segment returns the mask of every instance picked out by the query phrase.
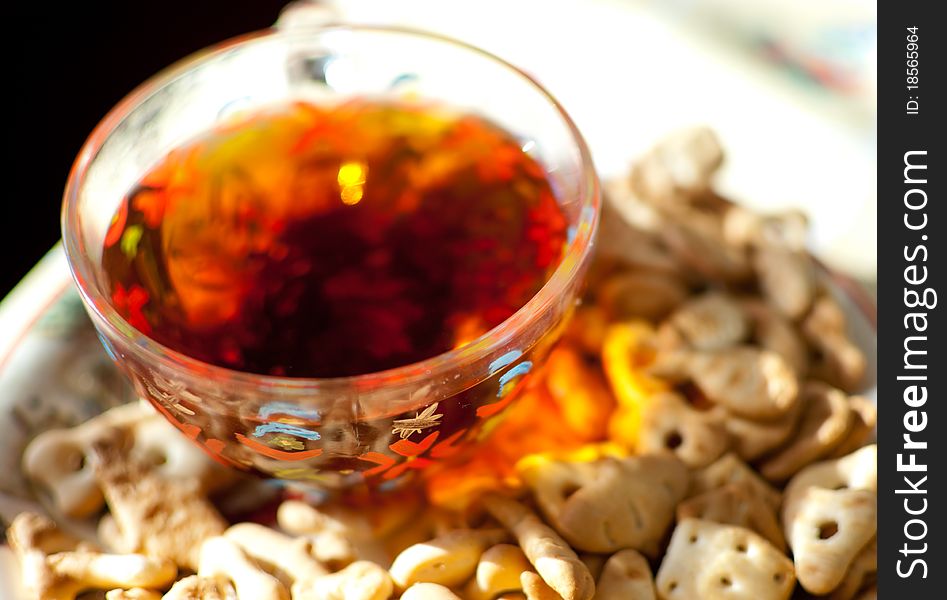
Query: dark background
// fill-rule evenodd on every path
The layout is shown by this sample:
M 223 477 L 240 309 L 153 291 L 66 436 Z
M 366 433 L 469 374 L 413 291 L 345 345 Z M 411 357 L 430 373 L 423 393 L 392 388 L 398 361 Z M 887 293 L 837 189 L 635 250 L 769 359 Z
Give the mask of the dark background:
M 113 105 L 147 78 L 173 62 L 201 48 L 239 34 L 272 26 L 286 0 L 162 0 L 158 2 L 124 2 L 13 3 L 13 14 L 6 17 L 4 96 L 14 100 L 14 108 L 5 115 L 11 127 L 5 141 L 12 161 L 4 171 L 11 188 L 5 193 L 0 270 L 0 299 L 5 295 L 60 237 L 59 216 L 63 186 L 72 163 L 88 134 Z

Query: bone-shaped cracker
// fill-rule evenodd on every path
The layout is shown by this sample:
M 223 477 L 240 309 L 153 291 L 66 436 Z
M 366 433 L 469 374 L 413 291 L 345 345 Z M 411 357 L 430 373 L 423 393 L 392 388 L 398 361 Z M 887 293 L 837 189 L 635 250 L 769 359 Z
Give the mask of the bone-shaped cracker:
M 391 577 L 387 571 L 375 563 L 363 560 L 359 560 L 334 573 L 299 579 L 292 586 L 292 600 L 385 600 L 391 596 L 394 588 Z
M 23 512 L 14 519 L 7 532 L 7 538 L 20 563 L 23 587 L 32 597 L 44 600 L 73 600 L 79 592 L 92 589 L 109 590 L 116 588 L 163 588 L 173 581 L 177 570 L 172 562 L 139 554 L 103 554 L 65 533 L 49 519 L 38 514 Z
M 554 590 L 564 600 L 590 600 L 594 592 L 594 581 L 588 569 L 564 540 L 552 529 L 543 523 L 531 510 L 515 500 L 498 494 L 490 494 L 483 499 L 484 506 L 490 514 L 514 535 L 527 558 L 536 570 L 544 583 Z M 530 593 L 521 575 L 524 591 L 529 597 Z
M 275 577 L 262 570 L 242 551 L 237 543 L 222 536 L 207 538 L 201 545 L 198 575 L 207 578 L 218 578 L 231 583 L 236 591 L 238 600 L 290 600 L 290 595 L 286 587 Z
M 170 559 L 176 564 L 194 569 L 198 564 L 202 542 L 207 538 L 222 534 L 226 526 L 225 522 L 198 486 L 192 481 L 167 480 L 134 456 L 128 454 L 125 436 L 117 432 L 114 436 L 100 440 L 94 446 L 96 475 L 115 523 L 123 538 L 120 546 L 152 556 Z

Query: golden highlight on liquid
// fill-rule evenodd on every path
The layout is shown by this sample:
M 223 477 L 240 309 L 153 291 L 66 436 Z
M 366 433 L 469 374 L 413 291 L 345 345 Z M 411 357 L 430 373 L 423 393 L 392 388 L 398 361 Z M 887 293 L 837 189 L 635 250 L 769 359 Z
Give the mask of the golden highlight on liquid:
M 103 258 L 115 308 L 136 328 L 177 351 L 214 364 L 248 372 L 305 377 L 337 377 L 373 372 L 416 362 L 470 342 L 505 320 L 536 294 L 557 266 L 566 238 L 566 222 L 542 166 L 522 150 L 520 141 L 486 120 L 437 107 L 383 103 L 360 98 L 330 107 L 299 102 L 271 107 L 232 120 L 173 150 L 128 192 L 108 231 Z

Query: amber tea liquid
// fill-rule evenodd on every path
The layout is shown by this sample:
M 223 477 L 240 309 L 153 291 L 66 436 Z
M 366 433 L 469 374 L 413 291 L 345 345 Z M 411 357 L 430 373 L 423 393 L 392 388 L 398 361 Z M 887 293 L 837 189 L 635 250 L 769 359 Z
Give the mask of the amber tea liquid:
M 426 109 L 360 100 L 329 108 L 299 103 L 273 108 L 244 117 L 175 149 L 129 192 L 108 233 L 103 260 L 115 306 L 130 323 L 159 342 L 185 354 L 216 365 L 253 373 L 305 377 L 340 377 L 379 371 L 423 360 L 469 342 L 511 316 L 539 290 L 559 261 L 567 224 L 540 165 L 522 151 L 516 139 L 482 119 Z
M 568 226 L 542 166 L 522 150 L 520 141 L 488 121 L 436 107 L 381 103 L 361 99 L 330 107 L 299 102 L 272 107 L 233 119 L 171 151 L 128 191 L 108 230 L 102 259 L 114 307 L 135 328 L 174 350 L 212 364 L 251 373 L 293 377 L 342 377 L 380 371 L 424 360 L 468 343 L 507 319 L 539 291 L 559 263 Z M 147 395 L 189 434 L 225 460 L 251 468 L 259 457 L 293 461 L 282 477 L 311 478 L 321 471 L 362 472 L 389 478 L 442 456 L 478 433 L 479 424 L 511 399 L 499 400 L 529 367 L 528 355 L 498 366 L 496 376 L 442 402 L 399 415 L 315 417 L 307 422 L 265 407 L 237 419 L 205 400 L 199 408 L 175 395 L 175 383 L 151 380 Z M 235 438 L 217 439 L 212 430 L 243 430 Z

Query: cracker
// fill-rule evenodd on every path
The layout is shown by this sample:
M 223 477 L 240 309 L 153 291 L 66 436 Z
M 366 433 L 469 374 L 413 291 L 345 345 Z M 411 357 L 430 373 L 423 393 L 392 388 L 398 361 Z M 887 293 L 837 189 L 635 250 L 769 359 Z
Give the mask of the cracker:
M 723 487 L 728 484 L 735 483 L 741 484 L 752 490 L 754 495 L 760 498 L 774 510 L 778 510 L 782 500 L 782 494 L 739 458 L 734 454 L 730 453 L 722 457 L 713 463 L 693 474 L 690 495 L 692 496 Z
M 686 519 L 678 524 L 672 535 L 669 547 L 661 563 L 656 578 L 658 597 L 663 600 L 724 599 L 769 600 L 786 600 L 791 596 L 795 581 L 792 561 L 762 537 L 744 528 L 693 519 Z
M 877 538 L 873 538 L 856 556 L 839 586 L 829 595 L 829 600 L 850 600 L 856 596 L 860 589 L 873 582 L 877 571 Z
M 841 584 L 854 560 L 877 531 L 877 499 L 874 491 L 859 489 L 847 489 L 833 490 L 809 486 L 801 496 L 784 507 L 783 520 L 786 536 L 793 553 L 796 573 L 802 587 L 813 594 L 828 594 Z
M 785 551 L 786 544 L 779 521 L 773 507 L 767 503 L 766 499 L 756 494 L 753 488 L 748 483 L 728 483 L 722 487 L 702 493 L 684 501 L 677 506 L 677 518 L 679 522 L 689 518 L 693 518 L 739 526 L 752 530 L 764 537 L 778 549 Z
M 719 458 L 729 447 L 730 439 L 723 420 L 718 412 L 694 410 L 680 395 L 670 392 L 653 396 L 641 412 L 641 427 L 636 445 L 639 452 L 646 454 L 672 453 L 690 468 L 700 468 Z
M 569 545 L 552 529 L 544 524 L 531 510 L 515 500 L 496 494 L 484 497 L 484 504 L 487 510 L 515 536 L 523 552 L 537 571 L 542 580 L 564 600 L 590 600 L 594 593 L 594 581 L 588 569 L 581 561 Z M 522 580 L 527 597 L 531 596 L 526 583 Z
M 521 585 L 524 593 L 527 600 L 562 600 L 562 598 L 543 578 L 533 571 L 524 571 L 521 575 Z
M 460 600 L 462 599 L 447 587 L 438 584 L 423 582 L 412 584 L 401 596 L 401 600 Z
M 122 444 L 122 438 L 114 437 L 98 441 L 94 447 L 96 476 L 118 529 L 122 536 L 121 547 L 151 556 L 169 559 L 178 565 L 196 569 L 199 562 L 201 543 L 208 538 L 223 534 L 226 527 L 225 521 L 194 482 L 186 480 L 169 480 L 162 477 L 137 458 L 128 454 Z
M 805 252 L 775 245 L 763 245 L 756 249 L 753 264 L 763 294 L 767 301 L 790 319 L 798 319 L 803 317 L 811 306 L 817 290 L 817 279 L 811 257 Z
M 785 490 L 785 508 L 789 510 L 803 497 L 808 489 L 814 487 L 829 489 L 851 488 L 856 489 L 877 490 L 877 445 L 868 445 L 842 458 L 823 461 L 808 466 L 797 473 L 789 482 Z
M 694 383 L 709 400 L 725 408 L 732 414 L 755 420 L 776 420 L 791 412 L 798 399 L 799 387 L 796 374 L 781 356 L 769 351 L 747 346 L 738 346 L 710 352 L 693 352 L 688 359 L 688 372 Z
M 469 582 L 465 589 L 467 597 L 471 600 L 491 600 L 502 593 L 520 591 L 522 587 L 520 580 L 520 573 L 530 569 L 530 563 L 519 547 L 511 544 L 497 544 L 486 550 L 481 556 L 477 565 L 475 575 Z
M 852 421 L 852 414 L 846 395 L 841 391 L 819 382 L 810 381 L 803 386 L 801 396 L 803 404 L 798 431 L 788 444 L 760 465 L 760 473 L 771 481 L 784 481 L 808 464 L 828 454 L 841 443 L 849 431 Z
M 659 204 L 677 200 L 682 196 L 701 193 L 709 188 L 713 176 L 723 162 L 723 149 L 715 133 L 709 127 L 696 127 L 679 131 L 665 137 L 646 154 L 633 164 L 629 179 L 632 188 L 642 199 Z
M 252 598 L 260 600 L 290 600 L 290 592 L 276 577 L 267 573 L 257 566 L 255 562 L 244 553 L 236 542 L 222 536 L 207 538 L 200 546 L 198 576 L 202 578 L 216 578 L 232 584 L 238 598 Z
M 793 369 L 798 377 L 804 377 L 809 371 L 809 349 L 803 337 L 796 326 L 789 319 L 766 303 L 758 299 L 746 299 L 741 302 L 741 306 L 751 323 L 753 340 L 761 347 L 779 354 Z
M 734 415 L 722 407 L 716 407 L 715 411 L 719 414 L 730 437 L 730 444 L 736 454 L 746 461 L 755 461 L 768 453 L 784 444 L 796 431 L 801 410 L 800 404 L 798 401 L 792 410 L 776 420 L 762 421 L 749 419 Z
M 688 293 L 687 287 L 679 276 L 662 272 L 633 271 L 614 274 L 604 281 L 597 291 L 598 302 L 613 321 L 640 318 L 655 321 L 665 317 L 686 300 Z
M 709 292 L 688 300 L 671 315 L 668 322 L 673 328 L 677 330 L 689 346 L 698 350 L 716 350 L 729 347 L 741 343 L 749 334 L 749 323 L 739 304 L 728 295 L 718 292 Z
M 864 353 L 850 338 L 847 329 L 847 320 L 843 310 L 832 296 L 825 294 L 817 299 L 802 324 L 802 329 L 811 346 L 817 350 L 820 358 L 813 366 L 813 372 L 815 376 L 845 391 L 853 392 L 861 388 L 867 369 L 867 363 Z
M 835 449 L 828 454 L 829 458 L 838 458 L 854 452 L 865 445 L 867 441 L 871 439 L 877 424 L 877 409 L 873 401 L 860 396 L 851 396 L 849 400 L 849 405 L 852 411 L 852 424 L 848 433 Z
M 654 600 L 656 596 L 654 581 L 649 564 L 641 554 L 634 550 L 626 549 L 613 554 L 606 562 L 597 584 L 594 600 Z
M 575 548 L 587 552 L 609 553 L 625 548 L 637 549 L 650 556 L 656 556 L 661 541 L 673 518 L 673 508 L 689 488 L 689 475 L 683 463 L 677 457 L 661 455 L 645 455 L 619 459 L 607 457 L 591 462 L 544 461 L 531 463 L 520 473 L 534 494 L 537 504 L 549 523 Z
M 487 548 L 504 540 L 508 535 L 504 530 L 467 530 L 459 529 L 430 540 L 412 545 L 400 553 L 394 560 L 390 568 L 391 576 L 395 583 L 403 589 L 419 582 L 435 583 L 449 587 L 462 584 L 474 574 L 480 557 Z

